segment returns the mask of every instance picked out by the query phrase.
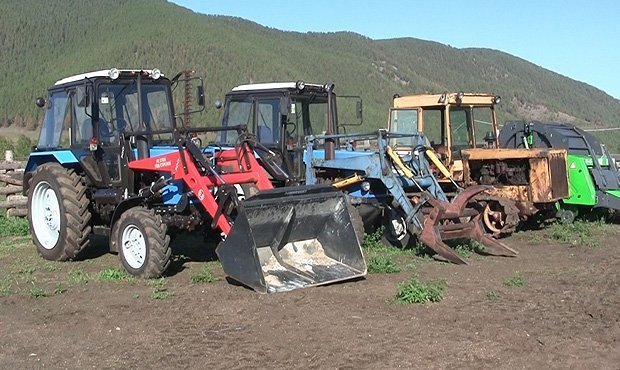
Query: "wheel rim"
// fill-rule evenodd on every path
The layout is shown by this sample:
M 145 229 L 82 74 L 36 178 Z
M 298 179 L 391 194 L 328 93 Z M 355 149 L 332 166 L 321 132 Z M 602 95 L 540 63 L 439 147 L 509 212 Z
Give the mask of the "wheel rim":
M 390 222 L 391 226 L 390 231 L 392 237 L 399 241 L 403 240 L 407 234 L 407 229 L 406 224 L 403 218 L 401 217 L 396 217 L 398 218 L 393 218 Z
M 505 214 L 500 210 L 491 210 L 491 204 L 487 204 L 483 212 L 483 220 L 485 225 L 488 229 L 494 233 L 500 233 L 505 225 Z
M 55 191 L 49 183 L 45 181 L 40 181 L 35 187 L 32 194 L 31 205 L 31 211 L 32 224 L 34 231 L 36 237 L 42 247 L 48 250 L 53 249 L 57 244 L 59 239 L 61 219 L 60 216 L 60 205 Z
M 146 259 L 146 250 L 147 252 L 146 242 L 143 233 L 137 226 L 132 224 L 125 227 L 122 234 L 121 245 L 124 259 L 131 268 L 138 269 L 142 267 Z

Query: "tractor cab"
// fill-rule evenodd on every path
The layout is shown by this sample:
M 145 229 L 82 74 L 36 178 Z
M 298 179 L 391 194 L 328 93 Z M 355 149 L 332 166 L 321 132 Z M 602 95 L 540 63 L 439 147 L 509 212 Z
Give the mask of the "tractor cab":
M 297 182 L 303 179 L 304 173 L 303 155 L 306 136 L 338 133 L 346 124 L 339 124 L 333 84 L 311 84 L 298 81 L 294 82 L 248 84 L 235 87 L 226 95 L 222 123 L 222 127 L 241 125 L 247 125 L 249 133 L 253 134 L 259 144 L 258 149 L 268 150 L 274 153 L 277 158 L 278 163 L 291 178 L 280 177 L 273 180 L 286 183 Z M 233 146 L 238 138 L 236 132 L 224 131 L 219 139 L 220 144 Z M 347 97 L 356 99 L 356 117 L 360 121 L 354 125 L 361 125 L 361 97 Z M 338 146 L 338 143 L 330 142 L 325 144 Z
M 48 99 L 37 98 L 37 105 L 46 109 L 37 146 L 29 161 L 30 170 L 39 163 L 44 163 L 50 155 L 62 163 L 78 163 L 92 184 L 101 188 L 133 189 L 133 179 L 126 164 L 133 159 L 149 157 L 163 145 L 169 147 L 173 140 L 173 132 L 175 128 L 175 114 L 172 101 L 172 85 L 178 81 L 178 75 L 173 83 L 157 69 L 147 70 L 120 70 L 114 68 L 67 77 L 58 81 L 48 90 Z
M 495 105 L 500 102 L 500 97 L 489 94 L 467 93 L 457 93 L 429 94 L 398 97 L 394 98 L 393 107 L 390 111 L 388 126 L 389 131 L 408 134 L 418 131 L 424 132 L 431 145 L 446 166 L 454 165 L 458 166 L 462 157 L 462 149 L 497 147 L 497 127 L 495 111 Z M 405 143 L 397 142 L 400 150 L 407 150 Z

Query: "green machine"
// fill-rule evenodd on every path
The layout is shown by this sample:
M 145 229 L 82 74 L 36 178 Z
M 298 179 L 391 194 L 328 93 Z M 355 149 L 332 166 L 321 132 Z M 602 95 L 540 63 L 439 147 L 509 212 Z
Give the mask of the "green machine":
M 570 222 L 579 214 L 589 213 L 594 209 L 606 209 L 620 212 L 620 172 L 616 163 L 603 143 L 593 135 L 573 125 L 564 123 L 551 123 L 516 121 L 509 121 L 501 129 L 499 135 L 499 146 L 506 148 L 563 148 L 567 150 L 567 166 L 569 179 L 570 197 L 559 201 L 558 217 L 564 221 Z

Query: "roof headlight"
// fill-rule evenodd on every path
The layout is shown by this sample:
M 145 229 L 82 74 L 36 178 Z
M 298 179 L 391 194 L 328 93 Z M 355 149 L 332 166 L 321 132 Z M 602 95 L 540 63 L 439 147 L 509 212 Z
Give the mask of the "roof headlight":
M 499 104 L 501 101 L 501 97 L 499 95 L 495 95 L 497 96 L 494 96 L 493 101 L 494 104 Z
M 108 71 L 108 77 L 113 80 L 115 80 L 120 76 L 120 72 L 117 68 L 113 68 Z
M 305 87 L 305 82 L 301 80 L 300 80 L 296 82 L 296 89 L 300 91 L 302 91 Z
M 155 80 L 159 79 L 161 76 L 161 71 L 159 69 L 155 68 L 151 71 L 151 78 Z

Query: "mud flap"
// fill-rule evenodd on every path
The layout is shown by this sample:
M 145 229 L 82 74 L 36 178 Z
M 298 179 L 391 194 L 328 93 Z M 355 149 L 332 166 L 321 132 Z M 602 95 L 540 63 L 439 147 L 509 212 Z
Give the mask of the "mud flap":
M 472 200 L 470 199 L 488 188 L 484 186 L 475 186 L 466 189 L 455 197 L 452 202 L 446 202 L 430 197 L 427 202 L 432 205 L 432 210 L 429 215 L 425 218 L 423 228 L 419 236 L 420 240 L 441 256 L 451 262 L 458 264 L 468 264 L 457 253 L 444 243 L 444 240 L 463 238 L 476 240 L 486 248 L 489 254 L 505 256 L 515 256 L 519 253 L 485 232 L 480 218 L 480 214 L 476 215 L 467 222 L 460 222 L 460 218 L 467 216 L 471 216 L 465 207 Z M 445 220 L 458 220 L 458 222 L 450 223 L 441 223 Z
M 261 192 L 241 203 L 233 226 L 225 240 L 221 242 L 216 251 L 225 272 L 229 277 L 259 292 L 279 292 L 332 283 L 366 276 L 366 265 L 362 252 L 360 243 L 355 232 L 347 205 L 348 200 L 346 195 L 330 186 L 304 186 L 302 187 L 282 188 Z

